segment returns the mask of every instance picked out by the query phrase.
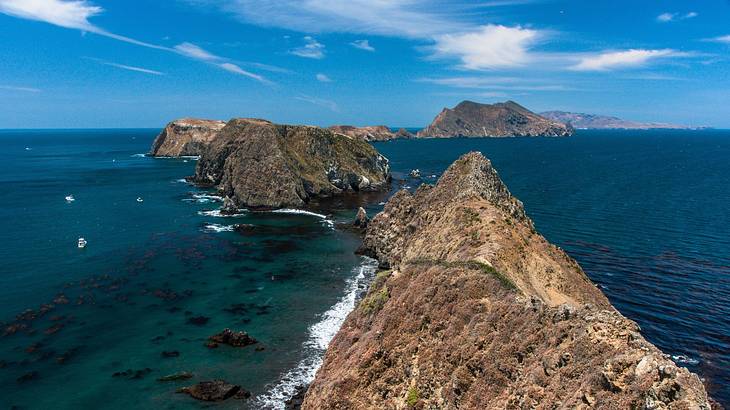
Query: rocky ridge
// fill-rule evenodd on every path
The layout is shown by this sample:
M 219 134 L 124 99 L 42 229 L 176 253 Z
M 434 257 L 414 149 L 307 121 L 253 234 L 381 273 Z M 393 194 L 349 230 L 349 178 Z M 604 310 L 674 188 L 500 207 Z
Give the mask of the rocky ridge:
M 401 138 L 411 138 L 414 136 L 409 132 L 402 128 L 395 132 L 394 132 L 388 127 L 383 125 L 377 126 L 356 127 L 347 125 L 337 125 L 329 127 L 329 129 L 337 133 L 357 138 L 361 138 L 367 141 L 386 141 Z
M 388 160 L 363 140 L 336 133 L 326 129 L 310 126 L 277 125 L 262 119 L 233 119 L 226 124 L 216 137 L 208 145 L 197 164 L 194 182 L 218 187 L 219 191 L 228 198 L 229 206 L 253 208 L 278 208 L 290 206 L 302 206 L 314 198 L 329 197 L 347 192 L 374 191 L 385 189 L 390 179 Z
M 659 129 L 691 129 L 691 127 L 673 124 L 649 122 L 649 123 L 626 120 L 611 116 L 606 116 L 591 114 L 557 111 L 540 112 L 540 115 L 551 120 L 560 122 L 565 124 L 569 124 L 573 127 L 579 129 L 634 129 L 638 130 Z
M 452 109 L 444 108 L 433 121 L 430 125 L 417 133 L 417 137 L 489 137 L 548 136 L 555 137 L 572 135 L 573 129 L 565 124 L 547 119 L 534 113 L 512 101 L 493 104 L 481 104 L 469 101 L 463 101 Z
M 378 259 L 382 268 L 357 308 L 352 312 L 330 344 L 323 363 L 305 397 L 303 409 L 427 408 L 542 409 L 575 408 L 710 409 L 710 401 L 698 376 L 679 366 L 641 336 L 639 326 L 616 311 L 575 261 L 536 232 L 521 203 L 511 195 L 488 160 L 478 153 L 469 153 L 452 164 L 435 186 L 421 186 L 414 194 L 400 190 L 369 223 L 361 251 Z
M 170 121 L 153 142 L 150 155 L 155 156 L 177 157 L 182 156 L 197 156 L 201 155 L 206 146 L 213 140 L 225 125 L 223 121 L 186 118 Z

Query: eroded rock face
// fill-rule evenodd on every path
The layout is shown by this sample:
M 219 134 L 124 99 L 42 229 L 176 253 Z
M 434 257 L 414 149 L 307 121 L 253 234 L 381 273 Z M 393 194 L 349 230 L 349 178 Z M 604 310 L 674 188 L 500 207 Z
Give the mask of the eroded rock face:
M 194 181 L 201 184 L 216 185 L 224 196 L 229 196 L 236 207 L 261 208 L 277 208 L 289 206 L 302 206 L 315 197 L 328 197 L 346 192 L 375 191 L 386 188 L 390 179 L 388 160 L 380 154 L 367 142 L 317 127 L 280 125 L 257 119 L 234 119 L 229 122 L 209 145 L 198 162 Z
M 446 108 L 440 113 L 428 127 L 418 132 L 417 137 L 483 137 L 548 136 L 552 137 L 572 135 L 573 131 L 572 127 L 556 121 L 549 120 L 532 112 L 512 101 L 494 104 L 481 104 L 469 101 L 463 101 L 452 109 Z
M 197 156 L 201 155 L 206 146 L 213 140 L 218 133 L 226 124 L 222 121 L 185 118 L 170 122 L 157 137 L 153 143 L 150 154 L 154 156 L 169 156 L 173 157 L 186 156 Z
M 386 141 L 398 138 L 407 138 L 410 134 L 406 131 L 402 129 L 396 133 L 392 132 L 390 128 L 384 125 L 376 126 L 357 127 L 346 125 L 335 125 L 328 128 L 334 132 L 356 138 L 360 138 L 369 141 Z
M 599 289 L 593 285 L 575 261 L 536 232 L 521 203 L 511 195 L 488 160 L 476 152 L 461 157 L 443 175 L 436 186 L 421 186 L 414 195 L 401 190 L 369 224 L 361 251 L 378 259 L 384 269 L 376 277 L 366 295 L 330 344 L 323 363 L 305 397 L 303 409 L 429 408 L 450 409 L 522 409 L 583 408 L 710 409 L 707 394 L 699 378 L 671 360 L 641 336 L 639 327 L 616 311 Z

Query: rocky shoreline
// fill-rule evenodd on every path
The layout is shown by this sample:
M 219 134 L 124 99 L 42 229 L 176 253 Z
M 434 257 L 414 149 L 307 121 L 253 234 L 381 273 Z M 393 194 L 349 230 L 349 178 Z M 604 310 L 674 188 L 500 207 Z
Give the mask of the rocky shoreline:
M 413 194 L 402 190 L 389 200 L 383 211 L 369 221 L 361 251 L 378 259 L 381 269 L 365 297 L 346 320 L 327 350 L 324 362 L 307 392 L 302 409 L 364 408 L 594 408 L 715 409 L 698 376 L 679 366 L 641 336 L 639 326 L 616 311 L 573 259 L 538 234 L 519 201 L 512 196 L 488 160 L 478 153 L 470 153 L 457 160 L 433 187 L 424 185 Z

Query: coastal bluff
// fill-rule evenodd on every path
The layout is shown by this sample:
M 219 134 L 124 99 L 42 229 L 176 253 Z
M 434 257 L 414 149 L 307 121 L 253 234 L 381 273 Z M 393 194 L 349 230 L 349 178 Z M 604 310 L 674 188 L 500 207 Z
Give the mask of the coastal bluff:
M 150 152 L 150 156 L 167 157 L 194 156 L 201 155 L 206 146 L 210 143 L 225 126 L 225 122 L 216 120 L 211 120 L 188 118 L 184 118 L 169 122 L 154 141 Z
M 485 156 L 472 152 L 455 161 L 434 186 L 423 185 L 414 193 L 403 190 L 394 195 L 368 225 L 360 252 L 378 259 L 381 269 L 355 310 L 351 312 L 329 346 L 323 362 L 305 396 L 302 409 L 529 409 L 711 409 L 711 402 L 699 377 L 677 365 L 641 335 L 639 326 L 619 313 L 573 259 L 538 233 L 519 200 L 511 194 Z
M 278 125 L 262 119 L 239 118 L 230 120 L 208 144 L 201 154 L 192 181 L 199 184 L 217 187 L 222 194 L 231 200 L 234 207 L 259 208 L 266 209 L 306 205 L 312 198 L 323 198 L 346 193 L 383 190 L 388 187 L 390 180 L 389 161 L 364 140 L 337 133 L 319 127 L 295 125 Z
M 417 133 L 417 137 L 426 138 L 471 137 L 536 137 L 541 136 L 556 137 L 569 136 L 573 134 L 573 128 L 565 124 L 545 118 L 512 101 L 493 104 L 482 104 L 470 101 L 463 101 L 453 108 L 445 108 L 438 114 L 430 125 Z

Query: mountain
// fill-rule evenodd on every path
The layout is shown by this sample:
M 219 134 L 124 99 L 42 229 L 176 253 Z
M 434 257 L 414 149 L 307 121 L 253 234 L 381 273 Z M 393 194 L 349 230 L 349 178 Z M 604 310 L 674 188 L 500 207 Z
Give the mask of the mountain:
M 218 133 L 226 124 L 222 121 L 187 118 L 183 118 L 168 123 L 161 133 L 157 136 L 152 145 L 150 155 L 155 156 L 169 156 L 173 157 L 184 156 L 196 156 L 200 155 L 205 147 Z
M 230 199 L 235 207 L 260 208 L 277 208 L 291 206 L 302 206 L 314 198 L 328 197 L 349 192 L 382 190 L 387 188 L 390 177 L 388 160 L 364 140 L 335 133 L 326 129 L 310 126 L 277 125 L 262 119 L 233 119 L 226 124 L 202 152 L 192 181 L 200 184 L 217 186 L 221 193 Z
M 572 128 L 562 123 L 550 120 L 534 113 L 512 101 L 494 104 L 482 104 L 464 100 L 452 109 L 444 108 L 428 127 L 418 132 L 417 137 L 503 137 L 526 136 L 568 136 L 572 134 Z
M 678 366 L 640 334 L 639 326 L 619 313 L 573 259 L 538 233 L 519 200 L 513 197 L 485 156 L 472 152 L 461 157 L 448 168 L 435 186 L 423 185 L 413 194 L 405 190 L 396 193 L 367 225 L 361 252 L 377 259 L 381 268 L 355 311 L 351 312 L 328 347 L 324 360 L 305 396 L 302 409 L 540 409 L 561 408 L 632 409 L 710 409 L 710 403 L 700 378 L 686 369 Z
M 400 129 L 399 131 L 394 133 L 389 127 L 381 125 L 377 126 L 356 127 L 347 125 L 335 125 L 328 128 L 334 132 L 358 138 L 361 138 L 367 141 L 386 141 L 399 138 L 410 138 L 414 136 L 404 129 Z
M 689 127 L 678 125 L 662 123 L 646 123 L 624 120 L 616 117 L 559 111 L 547 111 L 539 114 L 548 119 L 570 125 L 575 128 L 582 129 L 689 129 Z

